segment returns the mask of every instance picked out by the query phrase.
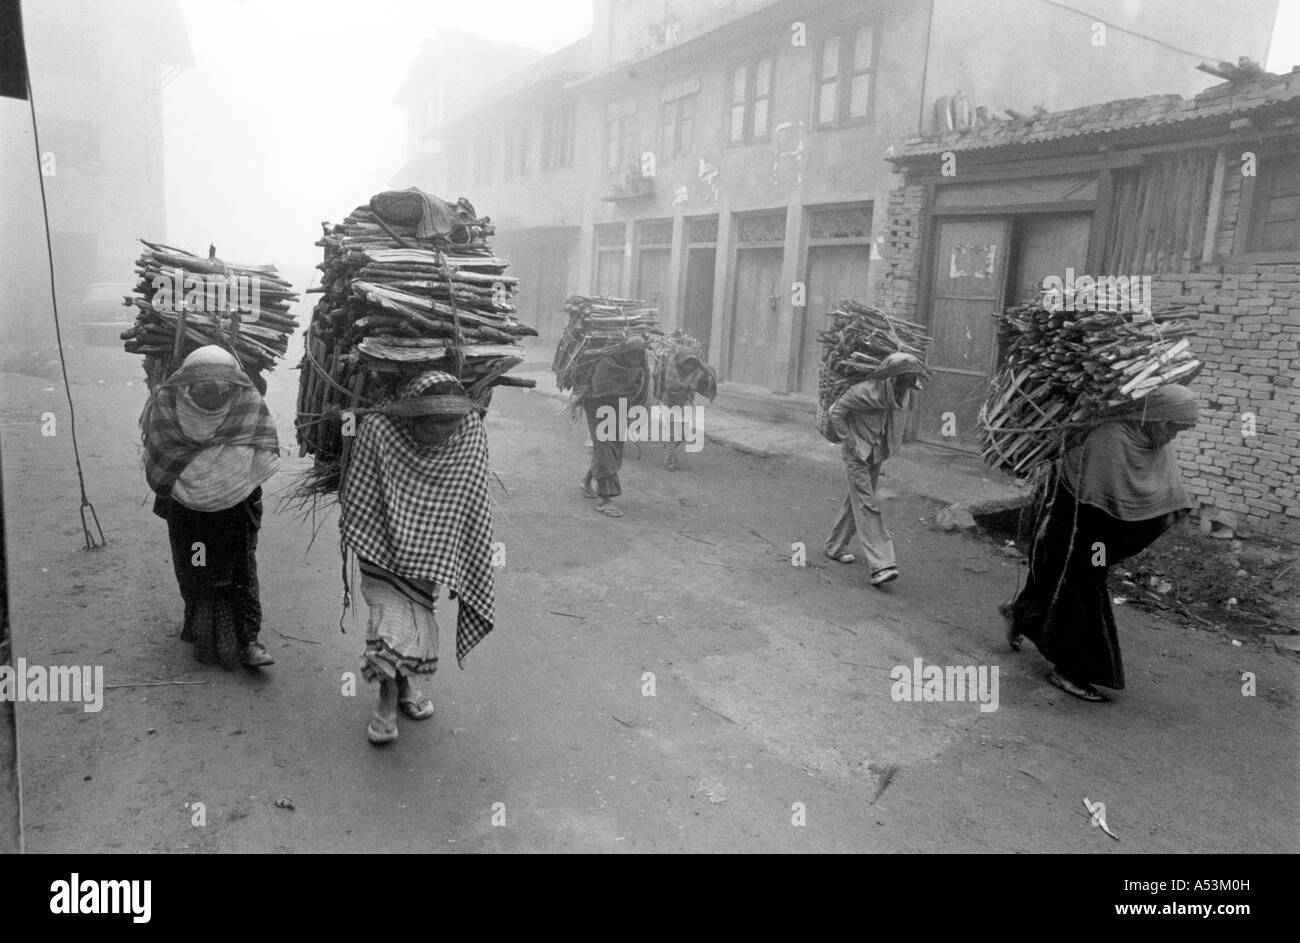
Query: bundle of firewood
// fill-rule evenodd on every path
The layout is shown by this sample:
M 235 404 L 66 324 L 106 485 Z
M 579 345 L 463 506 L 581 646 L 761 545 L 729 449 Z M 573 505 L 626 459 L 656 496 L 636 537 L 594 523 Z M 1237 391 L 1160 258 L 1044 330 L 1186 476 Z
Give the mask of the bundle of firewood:
M 251 375 L 260 375 L 286 354 L 289 335 L 298 327 L 289 307 L 299 299 L 289 282 L 279 277 L 275 266 L 236 265 L 217 258 L 212 247 L 207 258 L 171 246 L 140 240 L 146 247 L 136 262 L 136 295 L 125 297 L 123 304 L 138 308 L 135 324 L 121 334 L 126 352 L 145 355 L 145 369 L 150 391 L 169 375 L 188 354 L 199 347 L 216 344 L 232 351 Z
M 1059 457 L 1068 432 L 1087 427 L 1109 409 L 1143 397 L 1161 385 L 1191 382 L 1203 365 L 1191 353 L 1189 336 L 1195 332 L 1179 309 L 1147 317 L 1109 310 L 1092 313 L 1052 311 L 1037 304 L 1009 309 L 999 316 L 1004 365 L 995 378 L 980 414 L 984 461 L 1022 478 L 1038 467 Z
M 535 381 L 505 375 L 525 358 L 519 339 L 537 332 L 514 316 L 517 279 L 505 274 L 509 262 L 492 254 L 487 238 L 495 232 L 488 217 L 477 217 L 471 204 L 463 198 L 453 205 L 416 190 L 378 193 L 367 206 L 356 208 L 340 225 L 323 224 L 322 286 L 309 291 L 323 293 L 314 309 L 305 340 L 297 406 L 297 436 L 301 454 L 316 458 L 315 467 L 298 486 L 299 497 L 333 492 L 337 488 L 344 413 L 379 406 L 393 399 L 404 382 L 428 370 L 441 370 L 456 376 L 482 411 L 488 407 L 493 386 L 532 387 Z
M 828 437 L 830 406 L 853 384 L 869 378 L 887 356 L 899 352 L 912 354 L 924 363 L 931 340 L 922 326 L 850 300 L 841 300 L 827 315 L 831 320 L 831 327 L 818 335 L 824 349 L 819 371 L 818 404 L 815 421 L 819 429 Z
M 663 335 L 657 320 L 658 311 L 639 300 L 573 295 L 565 302 L 565 310 L 569 321 L 559 341 L 552 365 L 559 391 L 572 390 L 578 397 L 589 384 L 595 364 L 602 356 L 621 347 L 634 338 L 641 338 L 648 347 Z

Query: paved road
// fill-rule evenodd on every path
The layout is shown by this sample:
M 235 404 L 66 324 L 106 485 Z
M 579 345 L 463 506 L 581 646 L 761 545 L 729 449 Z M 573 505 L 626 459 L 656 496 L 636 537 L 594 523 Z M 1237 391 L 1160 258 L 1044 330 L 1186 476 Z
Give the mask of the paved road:
M 904 577 L 887 592 L 868 588 L 865 567 L 831 564 L 820 556 L 821 540 L 843 494 L 833 465 L 745 456 L 711 445 L 668 475 L 652 449 L 629 457 L 623 520 L 601 518 L 578 493 L 586 437 L 555 400 L 522 391 L 498 391 L 490 422 L 497 537 L 507 549 L 497 588 L 498 626 L 460 672 L 449 656 L 431 687 L 438 713 L 426 723 L 403 722 L 397 743 L 378 750 L 364 740 L 371 691 L 344 697 L 341 676 L 357 667 L 364 626 L 349 615 L 341 634 L 336 520 L 308 521 L 268 514 L 259 551 L 268 645 L 279 664 L 260 675 L 201 667 L 178 638 L 179 609 L 162 522 L 148 512 L 135 424 L 143 394 L 135 359 L 107 350 L 101 360 L 79 359 L 75 389 L 91 495 L 112 543 L 101 551 L 82 551 L 67 428 L 51 439 L 40 436 L 40 412 L 67 413 L 53 382 L 3 374 L 0 393 L 16 653 L 37 664 L 102 663 L 109 685 L 156 679 L 204 683 L 111 689 L 99 714 L 68 703 L 19 705 L 29 851 L 1298 851 L 1300 840 L 1284 823 L 1299 820 L 1296 664 L 1261 648 L 1119 612 L 1131 687 L 1107 706 L 1077 703 L 1043 683 L 1046 664 L 1034 651 L 1006 652 L 994 606 L 1015 589 L 1019 567 L 986 541 L 934 532 L 923 519 L 935 509 L 893 478 L 883 479 Z M 974 703 L 895 703 L 889 670 L 919 657 L 925 664 L 998 666 L 999 709 L 982 713 Z M 283 371 L 270 391 L 284 442 L 291 441 L 294 371 Z M 1104 802 L 1118 844 L 1088 822 L 1083 798 Z M 443 603 L 443 645 L 450 656 L 455 605 Z M 807 544 L 809 566 L 791 566 L 791 543 Z M 1257 673 L 1257 696 L 1242 696 L 1241 672 Z M 204 803 L 206 825 L 194 826 L 195 803 Z

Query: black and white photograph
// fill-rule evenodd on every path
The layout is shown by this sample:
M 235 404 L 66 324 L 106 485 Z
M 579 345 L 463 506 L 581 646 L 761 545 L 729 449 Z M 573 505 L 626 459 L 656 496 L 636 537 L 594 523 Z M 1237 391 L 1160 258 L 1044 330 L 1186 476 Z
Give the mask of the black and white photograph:
M 61 860 L 24 909 L 147 924 L 169 895 L 147 881 L 115 882 L 108 855 L 205 857 L 239 854 L 1037 855 L 1110 856 L 1216 856 L 1211 869 L 1117 859 L 1079 892 L 1114 923 L 1149 914 L 1235 926 L 1251 913 L 1251 857 L 1300 849 L 1300 0 L 2 0 L 0 36 L 0 851 Z M 1026 868 L 1056 901 L 1074 892 Z

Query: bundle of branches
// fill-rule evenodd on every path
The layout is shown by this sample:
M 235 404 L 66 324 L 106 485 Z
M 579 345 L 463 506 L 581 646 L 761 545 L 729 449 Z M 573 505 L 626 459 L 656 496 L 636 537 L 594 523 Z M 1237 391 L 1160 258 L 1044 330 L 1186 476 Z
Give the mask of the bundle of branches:
M 891 315 L 881 310 L 846 299 L 839 302 L 827 315 L 831 320 L 830 327 L 818 335 L 824 349 L 819 374 L 817 425 L 826 434 L 829 408 L 850 386 L 867 378 L 889 354 L 901 352 L 911 354 L 924 362 L 931 339 L 920 325 Z
M 356 415 L 392 400 L 406 381 L 428 370 L 441 370 L 458 377 L 482 412 L 488 408 L 494 386 L 532 387 L 535 381 L 507 376 L 507 372 L 525 359 L 519 339 L 538 333 L 515 317 L 516 278 L 504 274 L 509 263 L 493 255 L 486 239 L 494 233 L 488 217 L 477 217 L 471 204 L 463 198 L 454 206 L 417 190 L 381 192 L 337 225 L 324 224 L 322 282 L 305 340 L 297 406 L 297 436 L 301 455 L 315 457 L 315 466 L 298 482 L 293 496 L 303 501 L 337 491 L 346 411 Z
M 657 310 L 638 300 L 574 295 L 565 302 L 565 310 L 569 320 L 558 344 L 552 367 L 559 391 L 572 390 L 574 401 L 578 402 L 590 382 L 595 363 L 603 356 L 640 336 L 649 348 L 664 335 L 658 326 Z
M 1172 383 L 1188 384 L 1200 371 L 1203 364 L 1191 354 L 1189 337 L 1195 332 L 1179 308 L 1148 317 L 1110 310 L 1088 313 L 1050 310 L 1037 304 L 1009 309 L 999 316 L 1001 349 L 1006 357 L 980 413 L 984 461 L 1019 477 L 1030 476 L 1038 466 L 1054 461 L 1061 454 L 1070 431 L 1086 428 L 1111 408 L 1139 399 L 1158 387 Z
M 275 360 L 285 355 L 289 336 L 298 326 L 289 306 L 298 299 L 289 282 L 279 277 L 275 267 L 232 264 L 217 258 L 213 246 L 206 259 L 177 247 L 141 240 L 145 248 L 136 263 L 136 295 L 126 297 L 122 304 L 138 308 L 135 324 L 121 334 L 126 352 L 145 355 L 145 371 L 151 392 L 193 349 L 214 343 L 232 351 L 252 376 L 273 368 Z

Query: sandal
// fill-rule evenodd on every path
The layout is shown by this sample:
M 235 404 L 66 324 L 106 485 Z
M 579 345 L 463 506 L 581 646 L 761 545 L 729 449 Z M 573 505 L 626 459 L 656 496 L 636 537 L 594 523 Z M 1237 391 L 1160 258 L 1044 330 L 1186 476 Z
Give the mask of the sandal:
M 1090 702 L 1100 702 L 1108 699 L 1089 684 L 1079 685 L 1060 674 L 1057 670 L 1053 669 L 1047 676 L 1047 681 L 1054 686 L 1079 699 Z
M 593 491 L 585 479 L 580 481 L 579 487 L 584 496 L 584 497 L 594 499 L 598 497 L 597 493 Z
M 825 556 L 829 559 L 836 561 L 843 564 L 853 564 L 856 560 L 855 555 L 847 551 L 837 554 L 833 554 L 829 551 L 825 551 Z
M 600 513 L 613 518 L 622 518 L 623 512 L 618 508 L 611 504 L 604 504 L 602 505 L 597 505 L 596 510 Z
M 384 718 L 377 714 L 373 714 L 367 726 L 367 736 L 372 744 L 381 745 L 395 741 L 398 736 L 397 725 L 395 716 L 390 720 Z
M 433 716 L 435 709 L 431 699 L 422 693 L 414 691 L 411 697 L 398 700 L 398 706 L 401 713 L 411 720 L 422 720 Z
M 1007 642 L 1012 651 L 1021 651 L 1023 636 L 1014 630 L 1014 606 L 1012 602 L 1004 602 L 998 606 L 998 611 L 1006 621 L 1006 636 Z
M 900 575 L 897 567 L 885 567 L 873 574 L 870 580 L 871 585 L 875 586 L 879 586 L 897 579 Z

